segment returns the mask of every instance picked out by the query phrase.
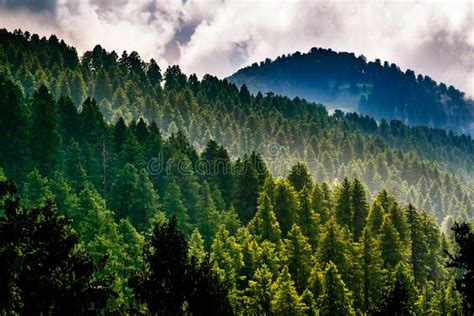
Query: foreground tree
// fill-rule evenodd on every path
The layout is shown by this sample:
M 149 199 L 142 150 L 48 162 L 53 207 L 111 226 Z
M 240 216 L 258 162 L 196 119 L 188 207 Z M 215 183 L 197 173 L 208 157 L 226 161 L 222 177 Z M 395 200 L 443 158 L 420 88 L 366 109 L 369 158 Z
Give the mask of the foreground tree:
M 130 278 L 129 285 L 134 290 L 135 296 L 140 303 L 145 303 L 150 313 L 166 315 L 179 315 L 189 312 L 196 315 L 201 315 L 225 313 L 229 313 L 230 309 L 228 300 L 226 287 L 221 284 L 212 270 L 209 258 L 199 265 L 195 259 L 188 260 L 188 246 L 183 233 L 177 230 L 176 216 L 173 216 L 166 224 L 154 226 L 151 239 L 144 248 L 144 264 L 140 271 Z
M 350 293 L 338 272 L 336 265 L 330 261 L 323 273 L 322 286 L 322 294 L 320 297 L 320 301 L 321 311 L 323 315 L 355 315 L 352 305 L 351 293 Z
M 461 269 L 465 272 L 461 276 L 456 279 L 456 289 L 461 293 L 463 300 L 463 309 L 467 316 L 474 314 L 474 231 L 471 224 L 465 223 L 460 224 L 455 223 L 452 229 L 454 233 L 455 240 L 459 247 L 458 253 L 454 255 L 449 255 L 451 260 L 448 264 L 448 267 L 452 267 Z
M 79 235 L 71 228 L 70 220 L 60 215 L 54 205 L 48 199 L 43 206 L 32 208 L 25 208 L 21 206 L 16 187 L 8 182 L 2 181 L 0 185 L 0 210 L 2 214 L 0 218 L 0 285 L 0 314 L 44 315 L 55 314 L 84 314 L 101 311 L 115 294 L 110 287 L 114 279 L 106 277 L 96 281 L 94 274 L 99 273 L 105 262 L 101 265 L 96 265 L 91 258 L 79 245 Z

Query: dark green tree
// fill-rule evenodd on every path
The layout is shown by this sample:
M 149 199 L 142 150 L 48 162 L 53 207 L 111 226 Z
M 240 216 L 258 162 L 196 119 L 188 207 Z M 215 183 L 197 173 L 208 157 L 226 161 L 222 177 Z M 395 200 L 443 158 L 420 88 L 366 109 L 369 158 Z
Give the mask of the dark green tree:
M 37 167 L 41 174 L 48 176 L 52 174 L 55 170 L 59 168 L 62 161 L 61 148 L 62 141 L 59 131 L 59 119 L 56 101 L 43 84 L 33 95 L 32 102 L 32 115 L 31 138 L 30 148 L 33 165 Z
M 2 213 L 0 220 L 0 281 L 2 285 L 0 291 L 0 310 L 2 314 L 19 314 L 28 315 L 51 314 L 80 314 L 97 313 L 105 308 L 108 300 L 116 295 L 110 286 L 113 279 L 109 277 L 98 280 L 93 276 L 102 269 L 103 265 L 96 265 L 90 256 L 79 246 L 80 242 L 79 235 L 70 227 L 70 220 L 59 214 L 53 203 L 48 199 L 43 206 L 32 208 L 22 208 L 15 186 L 4 181 L 0 183 L 0 209 Z
M 299 162 L 293 166 L 290 171 L 288 176 L 288 180 L 293 187 L 294 187 L 297 192 L 301 191 L 305 186 L 308 190 L 312 191 L 313 187 L 313 183 L 311 174 L 310 174 L 306 165 L 302 162 Z
M 459 249 L 457 253 L 453 255 L 450 255 L 450 261 L 447 266 L 463 270 L 463 274 L 456 279 L 456 289 L 461 293 L 463 301 L 463 311 L 468 315 L 474 313 L 474 231 L 471 224 L 465 223 L 460 224 L 455 223 L 452 229 L 454 233 L 454 237 Z

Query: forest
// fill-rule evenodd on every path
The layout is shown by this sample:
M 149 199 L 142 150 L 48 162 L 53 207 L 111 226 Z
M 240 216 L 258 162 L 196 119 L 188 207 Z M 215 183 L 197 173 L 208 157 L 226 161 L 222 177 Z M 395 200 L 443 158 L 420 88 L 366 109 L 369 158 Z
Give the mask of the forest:
M 248 89 L 208 75 L 199 81 L 195 75 L 185 76 L 177 66 L 170 66 L 163 73 L 155 61 L 144 62 L 136 52 L 119 56 L 98 46 L 79 58 L 74 48 L 52 36 L 48 39 L 26 32 L 1 30 L 0 35 L 0 282 L 0 309 L 2 314 L 97 314 L 294 315 L 470 315 L 473 310 L 473 262 L 474 232 L 472 227 L 474 190 L 473 177 L 474 142 L 471 137 L 428 127 L 411 127 L 399 121 L 376 121 L 370 117 L 337 111 L 331 116 L 323 105 L 267 93 L 252 95 Z
M 330 49 L 313 48 L 307 53 L 296 53 L 280 56 L 273 61 L 269 59 L 241 69 L 227 79 L 239 86 L 246 84 L 253 93 L 271 91 L 277 94 L 293 97 L 303 97 L 309 100 L 322 102 L 335 108 L 342 108 L 367 114 L 377 119 L 396 119 L 413 126 L 420 125 L 449 129 L 459 133 L 473 134 L 474 130 L 471 124 L 474 118 L 474 101 L 456 88 L 442 83 L 438 83 L 428 76 L 418 75 L 411 69 L 403 71 L 395 64 L 380 60 L 368 61 L 364 55 L 356 56 L 352 53 L 334 51 Z

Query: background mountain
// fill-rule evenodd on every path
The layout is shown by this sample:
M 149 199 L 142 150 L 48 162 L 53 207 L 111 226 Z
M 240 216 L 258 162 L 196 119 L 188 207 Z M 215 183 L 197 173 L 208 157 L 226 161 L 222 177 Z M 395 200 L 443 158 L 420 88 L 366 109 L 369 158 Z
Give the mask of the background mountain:
M 342 52 L 338 53 L 329 49 L 314 48 L 305 54 L 298 52 L 290 55 L 278 57 L 275 61 L 267 59 L 259 64 L 255 63 L 238 71 L 227 79 L 239 86 L 246 84 L 252 93 L 271 91 L 276 94 L 304 98 L 310 101 L 320 102 L 330 107 L 367 114 L 377 119 L 397 119 L 409 125 L 421 125 L 449 129 L 459 132 L 474 133 L 474 103 L 472 99 L 467 99 L 464 93 L 451 86 L 447 87 L 444 83 L 437 84 L 431 77 L 415 74 L 413 70 L 401 71 L 397 65 L 377 60 L 368 62 L 364 56 L 357 57 L 352 53 Z

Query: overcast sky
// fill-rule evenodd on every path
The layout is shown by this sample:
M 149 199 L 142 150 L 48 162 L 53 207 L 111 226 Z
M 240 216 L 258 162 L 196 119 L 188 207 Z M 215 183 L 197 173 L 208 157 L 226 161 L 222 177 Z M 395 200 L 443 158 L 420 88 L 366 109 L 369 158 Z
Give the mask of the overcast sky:
M 260 1 L 190 0 L 186 1 L 174 0 L 0 0 L 0 26 L 11 30 L 18 28 L 46 35 L 53 33 L 78 48 L 79 53 L 92 49 L 97 44 L 117 52 L 137 50 L 144 59 L 155 58 L 163 68 L 172 63 L 178 63 L 186 73 L 196 72 L 199 76 L 209 73 L 222 77 L 229 75 L 241 67 L 265 59 L 297 51 L 306 52 L 312 47 L 321 47 L 363 54 L 369 59 L 377 58 L 397 63 L 402 69 L 411 68 L 417 73 L 430 75 L 433 79 L 454 85 L 470 95 L 474 95 L 474 0 L 424 1 L 282 1 L 274 0 Z

